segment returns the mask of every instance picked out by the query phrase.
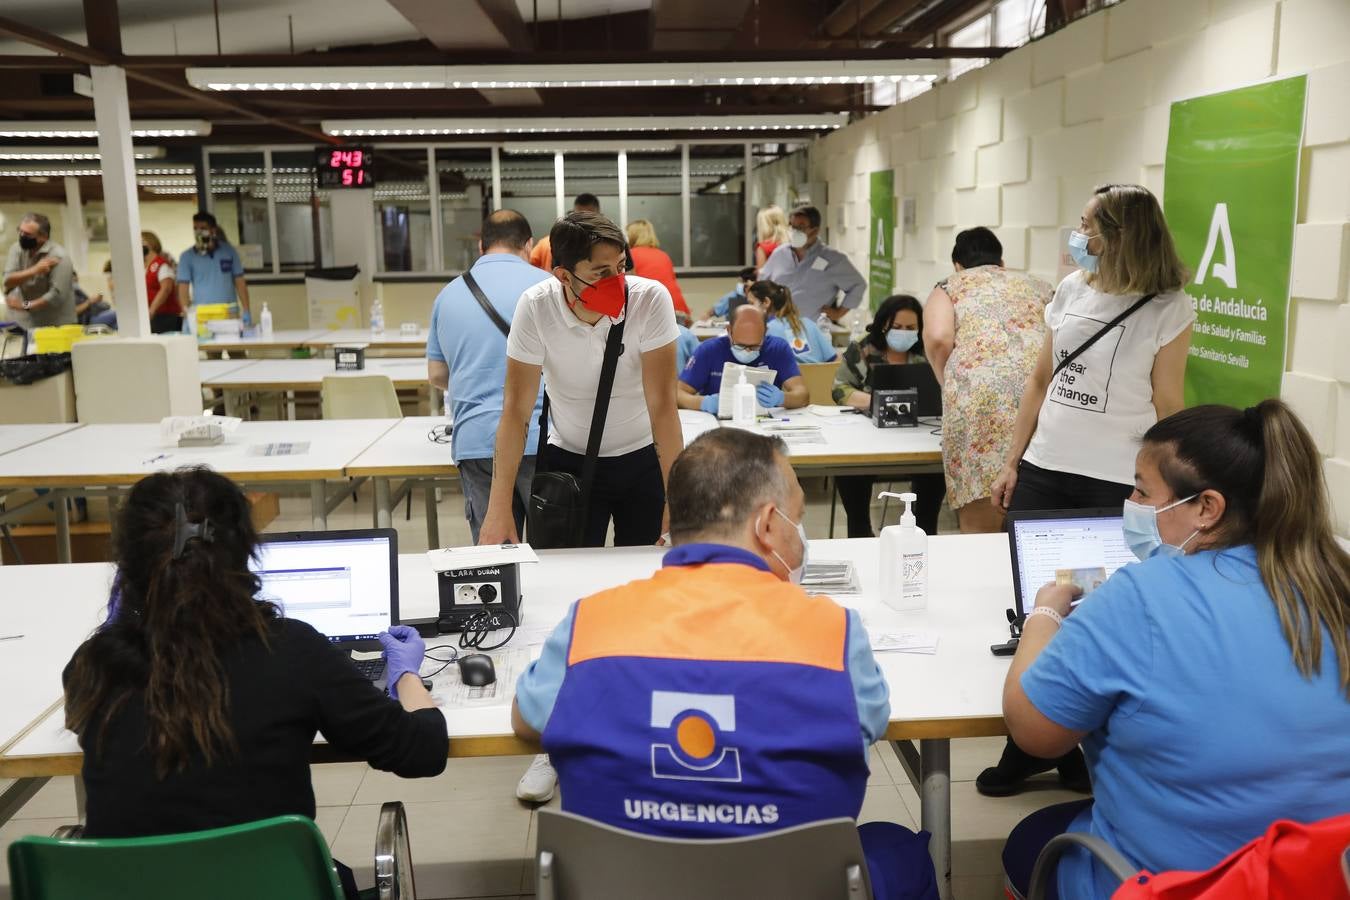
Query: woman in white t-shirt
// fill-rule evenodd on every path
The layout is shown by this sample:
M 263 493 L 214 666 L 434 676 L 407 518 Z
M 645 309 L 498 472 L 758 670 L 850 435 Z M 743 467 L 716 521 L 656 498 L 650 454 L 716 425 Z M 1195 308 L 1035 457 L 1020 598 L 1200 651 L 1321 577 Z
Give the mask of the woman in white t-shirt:
M 526 290 L 517 303 L 508 338 L 503 410 L 496 437 L 490 498 L 479 536 L 480 545 L 519 540 L 512 511 L 513 488 L 522 455 L 534 450 L 524 446 L 542 375 L 550 405 L 548 446 L 536 462 L 537 472 L 569 472 L 580 481 L 607 338 L 614 323 L 625 321 L 621 348 L 602 435 L 581 546 L 603 546 L 612 519 L 616 545 L 653 545 L 666 530 L 664 485 L 672 462 L 684 445 L 676 401 L 675 366 L 677 330 L 671 296 L 660 282 L 625 274 L 626 242 L 622 232 L 601 214 L 583 211 L 571 213 L 553 225 L 550 236 L 554 276 Z
M 1068 250 L 1081 269 L 1062 280 L 1044 314 L 1050 332 L 1021 398 L 1012 443 L 1004 469 L 992 486 L 992 502 L 1010 511 L 1120 507 L 1133 491 L 1137 443 L 1150 426 L 1183 408 L 1183 382 L 1194 315 L 1191 299 L 1181 290 L 1186 277 L 1159 204 L 1148 189 L 1135 185 L 1108 185 L 1096 189 L 1081 214 L 1080 229 L 1071 236 Z M 1058 767 L 1060 780 L 1070 788 L 1088 790 L 1086 769 L 1079 749 L 1052 761 L 1028 756 L 1009 741 L 999 765 L 985 770 L 977 779 L 977 789 L 989 796 L 1016 794 L 1028 776 Z M 1150 299 L 1065 365 L 1060 364 L 1148 294 Z

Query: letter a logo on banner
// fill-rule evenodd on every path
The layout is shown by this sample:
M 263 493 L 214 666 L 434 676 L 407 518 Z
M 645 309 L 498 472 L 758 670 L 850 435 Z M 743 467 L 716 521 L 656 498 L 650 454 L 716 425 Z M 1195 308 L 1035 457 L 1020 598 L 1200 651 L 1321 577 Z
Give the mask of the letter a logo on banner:
M 1222 281 L 1229 289 L 1237 289 L 1236 259 L 1226 203 L 1216 203 L 1212 217 L 1206 246 L 1195 277 L 1195 285 L 1203 284 L 1207 277 L 1215 252 L 1218 239 L 1222 236 L 1224 255 L 1224 262 L 1213 262 L 1212 275 Z
M 885 257 L 889 255 L 886 250 L 886 224 L 883 219 L 878 218 L 876 222 L 876 232 L 877 238 L 874 256 Z

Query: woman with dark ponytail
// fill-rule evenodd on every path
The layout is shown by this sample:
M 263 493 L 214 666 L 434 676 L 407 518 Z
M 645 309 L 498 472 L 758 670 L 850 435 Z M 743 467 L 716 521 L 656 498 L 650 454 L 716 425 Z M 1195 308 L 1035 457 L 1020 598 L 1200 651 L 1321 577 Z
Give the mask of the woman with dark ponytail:
M 1005 684 L 1003 707 L 1009 731 L 1018 745 L 1041 757 L 1053 757 L 1082 742 L 1096 798 L 1042 809 L 1016 827 L 1003 853 L 1009 881 L 1024 893 L 1039 849 L 1057 832 L 1088 831 L 1116 847 L 1137 867 L 1151 871 L 1208 870 L 1282 817 L 1308 823 L 1350 811 L 1350 557 L 1333 536 L 1320 455 L 1307 430 L 1283 402 L 1271 399 L 1246 410 L 1204 405 L 1174 414 L 1147 429 L 1136 462 L 1135 489 L 1124 510 L 1125 538 L 1142 563 L 1123 567 L 1076 606 L 1081 590 L 1052 584 L 1040 589 Z M 1069 852 L 1058 870 L 1058 897 L 1107 898 L 1113 880 L 1085 856 Z
M 83 776 L 87 793 L 87 837 L 127 837 L 195 831 L 286 814 L 316 815 L 308 762 L 316 732 L 341 752 L 368 760 L 373 767 L 408 777 L 434 776 L 444 770 L 448 754 L 447 724 L 407 660 L 421 660 L 417 633 L 383 634 L 398 700 L 390 700 L 308 624 L 285 618 L 274 604 L 257 599 L 261 582 L 248 566 L 258 544 L 245 494 L 230 480 L 205 468 L 150 475 L 132 488 L 115 532 L 116 580 L 107 623 L 78 649 L 64 673 L 67 726 L 78 735 L 84 753 Z M 356 893 L 349 870 L 339 867 L 349 893 Z

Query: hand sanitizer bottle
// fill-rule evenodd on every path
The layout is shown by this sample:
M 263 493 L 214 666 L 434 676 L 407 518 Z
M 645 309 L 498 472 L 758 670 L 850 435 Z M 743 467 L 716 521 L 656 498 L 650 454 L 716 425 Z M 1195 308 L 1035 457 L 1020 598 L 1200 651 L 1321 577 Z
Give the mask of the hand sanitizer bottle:
M 270 338 L 273 334 L 273 319 L 268 304 L 264 302 L 262 311 L 260 317 L 261 336 Z
M 370 328 L 372 335 L 383 335 L 385 328 L 384 313 L 381 299 L 377 297 L 372 304 L 370 315 Z
M 757 413 L 757 403 L 755 386 L 747 381 L 745 369 L 741 368 L 739 380 L 733 389 L 733 399 L 732 424 L 738 427 L 751 428 L 755 426 Z
M 906 505 L 899 524 L 883 528 L 880 535 L 880 583 L 883 602 L 897 610 L 918 610 L 926 607 L 928 563 L 927 534 L 917 526 L 911 505 L 918 499 L 914 493 L 902 493 L 882 492 L 879 496 L 900 499 Z

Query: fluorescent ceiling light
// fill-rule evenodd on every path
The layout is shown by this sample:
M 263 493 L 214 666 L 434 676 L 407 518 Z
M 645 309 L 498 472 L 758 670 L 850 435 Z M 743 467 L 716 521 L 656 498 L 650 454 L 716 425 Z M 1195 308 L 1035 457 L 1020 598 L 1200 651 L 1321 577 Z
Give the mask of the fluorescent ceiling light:
M 809 60 L 680 64 L 652 63 L 442 66 L 229 67 L 188 68 L 185 73 L 188 82 L 199 89 L 222 91 L 324 91 L 328 90 L 499 89 L 731 86 L 856 84 L 881 82 L 928 81 L 949 75 L 949 60 Z
M 94 121 L 46 121 L 42 122 L 0 122 L 0 137 L 15 138 L 71 139 L 91 139 L 100 136 Z M 204 120 L 132 120 L 131 125 L 131 137 L 136 138 L 194 137 L 210 135 L 211 124 Z
M 320 124 L 324 132 L 336 137 L 381 137 L 502 134 L 541 134 L 579 132 L 702 131 L 777 131 L 834 130 L 848 123 L 846 113 L 807 115 L 721 116 L 580 117 L 568 118 L 506 118 L 325 120 Z
M 96 147 L 68 147 L 49 146 L 45 147 L 0 148 L 0 160 L 9 161 L 85 161 L 96 162 L 101 160 L 101 155 Z M 164 156 L 165 150 L 161 147 L 137 147 L 133 149 L 134 159 L 156 159 Z
M 103 174 L 103 167 L 84 164 L 74 164 L 65 166 L 41 165 L 21 165 L 0 167 L 0 176 L 27 177 L 97 177 Z M 135 169 L 137 176 L 195 176 L 194 166 L 187 164 L 152 164 L 138 164 Z

